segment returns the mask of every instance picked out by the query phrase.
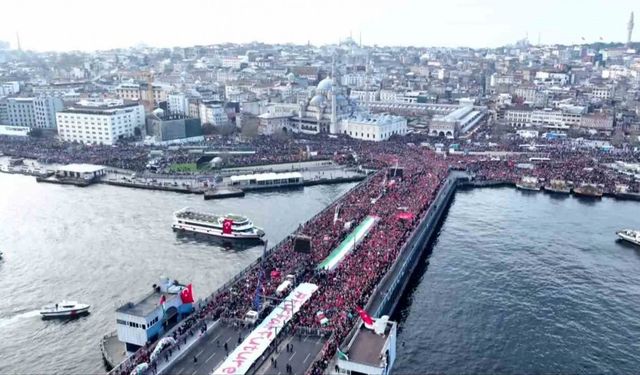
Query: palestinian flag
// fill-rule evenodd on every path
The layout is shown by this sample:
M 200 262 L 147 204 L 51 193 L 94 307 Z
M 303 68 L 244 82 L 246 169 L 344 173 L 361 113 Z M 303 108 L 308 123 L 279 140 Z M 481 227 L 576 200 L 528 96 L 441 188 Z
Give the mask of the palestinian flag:
M 160 299 L 159 303 L 162 308 L 163 313 L 163 317 L 166 317 L 166 298 L 164 294 L 163 293 Z
M 341 349 L 337 348 L 338 358 L 344 360 L 349 360 L 348 355 L 340 350 Z

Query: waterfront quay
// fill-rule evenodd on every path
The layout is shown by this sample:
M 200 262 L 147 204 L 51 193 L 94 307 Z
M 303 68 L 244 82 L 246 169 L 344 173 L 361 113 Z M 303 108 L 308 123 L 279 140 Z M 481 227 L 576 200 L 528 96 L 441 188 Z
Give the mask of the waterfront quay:
M 315 161 L 260 165 L 248 167 L 229 168 L 213 171 L 189 174 L 160 174 L 148 172 L 137 172 L 130 170 L 115 168 L 107 168 L 105 175 L 98 179 L 89 181 L 80 179 L 68 180 L 57 178 L 55 172 L 59 165 L 45 165 L 32 161 L 25 161 L 24 165 L 13 167 L 8 166 L 8 157 L 0 158 L 0 172 L 12 174 L 28 175 L 36 177 L 38 182 L 74 185 L 80 187 L 85 187 L 95 183 L 101 183 L 121 187 L 149 190 L 172 192 L 186 194 L 204 194 L 210 191 L 215 198 L 222 198 L 242 196 L 246 192 L 260 189 L 247 187 L 239 189 L 230 186 L 232 176 L 253 174 L 297 172 L 304 177 L 300 187 L 307 186 L 336 184 L 362 181 L 370 171 L 349 168 L 337 164 L 331 161 Z M 213 191 L 214 184 L 219 191 Z

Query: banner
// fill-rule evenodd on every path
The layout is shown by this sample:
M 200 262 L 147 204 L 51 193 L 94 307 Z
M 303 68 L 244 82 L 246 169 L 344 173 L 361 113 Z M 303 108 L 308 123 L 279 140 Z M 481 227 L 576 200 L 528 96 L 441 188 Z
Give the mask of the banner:
M 291 292 L 246 338 L 227 358 L 213 373 L 214 375 L 235 374 L 245 375 L 253 364 L 264 352 L 271 343 L 281 331 L 285 325 L 300 309 L 318 288 L 317 285 L 310 283 L 302 283 Z

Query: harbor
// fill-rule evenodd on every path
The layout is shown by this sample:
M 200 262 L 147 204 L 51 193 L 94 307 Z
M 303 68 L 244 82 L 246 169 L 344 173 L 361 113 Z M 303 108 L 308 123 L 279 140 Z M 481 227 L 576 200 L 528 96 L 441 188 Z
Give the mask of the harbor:
M 32 160 L 21 161 L 19 165 L 11 166 L 9 157 L 0 157 L 0 172 L 32 176 L 39 182 L 87 187 L 95 183 L 99 183 L 126 188 L 204 195 L 204 199 L 220 199 L 244 196 L 248 192 L 273 189 L 301 188 L 307 186 L 326 185 L 359 182 L 366 178 L 368 171 L 346 168 L 331 162 L 311 162 L 265 165 L 242 168 L 221 169 L 217 174 L 183 175 L 167 175 L 152 173 L 137 173 L 132 171 L 94 166 L 86 164 L 73 166 L 42 165 Z M 261 176 L 276 179 L 295 172 L 298 180 L 294 183 L 266 185 L 251 184 L 234 185 L 233 180 L 243 176 L 254 178 Z M 90 178 L 80 176 L 89 170 L 93 174 Z M 68 176 L 73 172 L 77 177 Z

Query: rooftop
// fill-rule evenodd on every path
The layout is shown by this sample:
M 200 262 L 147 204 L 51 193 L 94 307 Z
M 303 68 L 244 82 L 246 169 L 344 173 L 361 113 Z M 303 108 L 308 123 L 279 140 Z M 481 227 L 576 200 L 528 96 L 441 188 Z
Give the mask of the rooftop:
M 239 181 L 256 180 L 256 182 L 260 181 L 264 181 L 282 179 L 290 179 L 295 178 L 302 179 L 302 174 L 298 172 L 289 172 L 287 173 L 272 173 L 254 174 L 231 176 L 230 178 L 232 182 Z
M 104 166 L 89 164 L 69 164 L 67 165 L 61 166 L 57 168 L 58 171 L 62 171 L 80 173 L 92 173 L 106 169 Z
M 176 298 L 180 295 L 172 293 L 168 293 L 154 290 L 153 292 L 149 294 L 140 301 L 136 303 L 129 302 L 120 307 L 116 309 L 116 312 L 142 317 L 146 317 L 150 315 L 154 310 L 160 307 L 160 298 L 164 295 L 167 301 L 167 302 L 174 298 Z
M 390 327 L 388 324 L 384 335 L 378 335 L 372 330 L 366 328 L 362 325 L 356 335 L 348 353 L 350 361 L 377 367 L 381 366 L 384 347 L 390 331 Z

